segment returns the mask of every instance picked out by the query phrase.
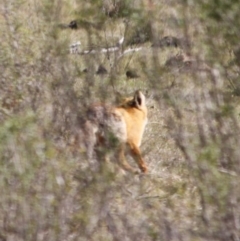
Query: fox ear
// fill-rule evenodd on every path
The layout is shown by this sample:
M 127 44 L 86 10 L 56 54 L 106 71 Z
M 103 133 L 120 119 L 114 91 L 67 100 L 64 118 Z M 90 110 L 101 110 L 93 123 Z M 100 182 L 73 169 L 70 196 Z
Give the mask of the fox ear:
M 138 108 L 140 108 L 144 106 L 145 104 L 145 97 L 141 91 L 139 90 L 137 90 L 134 95 L 133 101 L 135 106 Z

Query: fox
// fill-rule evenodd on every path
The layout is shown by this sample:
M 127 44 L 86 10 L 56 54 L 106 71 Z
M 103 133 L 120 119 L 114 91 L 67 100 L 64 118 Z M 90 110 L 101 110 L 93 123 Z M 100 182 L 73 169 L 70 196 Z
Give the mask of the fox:
M 148 119 L 147 115 L 148 113 L 146 102 L 146 98 L 140 90 L 137 90 L 132 97 L 125 99 L 121 104 L 117 105 L 96 104 L 89 107 L 87 111 L 87 118 L 84 129 L 85 131 L 85 140 L 88 157 L 91 158 L 95 149 L 103 148 L 103 150 L 113 150 L 114 155 L 121 167 L 125 170 L 136 174 L 141 172 L 145 173 L 149 170 L 143 159 L 140 148 L 143 136 Z M 128 163 L 126 159 L 126 154 L 130 154 L 139 167 L 138 171 Z

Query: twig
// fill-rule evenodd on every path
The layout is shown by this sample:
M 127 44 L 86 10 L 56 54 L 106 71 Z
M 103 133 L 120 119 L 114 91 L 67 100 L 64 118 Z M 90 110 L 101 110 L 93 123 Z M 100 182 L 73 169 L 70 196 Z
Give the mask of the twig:
M 157 195 L 153 196 L 141 196 L 135 199 L 138 200 L 144 199 L 157 198 L 164 199 L 168 196 L 164 196 Z
M 234 177 L 238 176 L 234 171 L 230 171 L 222 168 L 218 170 L 220 171 L 219 172 L 226 174 L 228 174 L 232 176 L 236 176 Z

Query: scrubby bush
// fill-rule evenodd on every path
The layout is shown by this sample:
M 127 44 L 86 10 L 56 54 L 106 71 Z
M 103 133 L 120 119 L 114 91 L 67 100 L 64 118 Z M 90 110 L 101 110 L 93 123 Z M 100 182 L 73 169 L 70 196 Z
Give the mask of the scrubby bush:
M 72 1 L 24 1 L 20 0 L 10 1 L 3 0 L 0 4 L 0 42 L 0 190 L 0 240 L 162 240 L 240 240 L 239 223 L 240 214 L 239 205 L 240 195 L 239 184 L 240 135 L 239 122 L 239 30 L 238 1 L 162 1 L 153 0 L 131 1 Z M 88 160 L 82 138 L 81 130 L 88 104 L 95 102 L 115 103 L 118 92 L 127 96 L 137 89 L 142 89 L 148 98 L 149 119 L 142 146 L 144 157 L 149 167 L 149 173 L 145 175 L 133 175 L 122 171 L 113 159 L 107 164 L 100 161 L 101 157 L 97 155 L 93 160 Z M 186 41 L 186 45 L 155 45 L 167 35 Z M 183 55 L 181 62 L 173 66 L 165 65 L 169 58 Z M 69 45 L 79 41 L 81 45 L 75 54 L 70 54 Z M 133 68 L 137 73 L 138 78 L 126 78 L 126 72 Z M 107 69 L 103 74 L 95 74 L 100 65 Z M 74 20 L 78 21 L 78 28 L 70 28 L 69 23 Z M 122 45 L 117 42 L 124 36 L 125 40 Z M 116 47 L 115 51 L 100 51 Z

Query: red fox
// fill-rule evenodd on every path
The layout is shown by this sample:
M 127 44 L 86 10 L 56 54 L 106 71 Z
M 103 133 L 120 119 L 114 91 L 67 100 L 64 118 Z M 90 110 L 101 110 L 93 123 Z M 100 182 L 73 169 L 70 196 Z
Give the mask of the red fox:
M 130 166 L 125 157 L 126 152 L 130 154 L 136 162 L 143 173 L 147 173 L 147 167 L 141 155 L 140 147 L 147 120 L 147 110 L 145 97 L 141 91 L 138 90 L 134 92 L 134 96 L 126 100 L 118 106 L 94 105 L 90 107 L 87 113 L 87 117 L 88 119 L 85 124 L 85 132 L 88 154 L 91 156 L 95 147 L 102 147 L 106 150 L 112 150 L 114 147 L 114 153 L 116 158 L 119 162 L 123 169 L 134 173 L 138 173 L 134 168 Z

